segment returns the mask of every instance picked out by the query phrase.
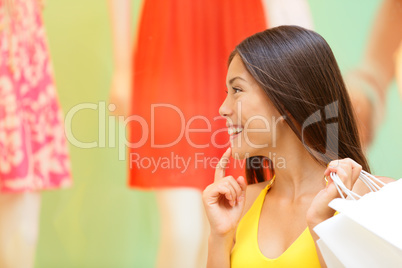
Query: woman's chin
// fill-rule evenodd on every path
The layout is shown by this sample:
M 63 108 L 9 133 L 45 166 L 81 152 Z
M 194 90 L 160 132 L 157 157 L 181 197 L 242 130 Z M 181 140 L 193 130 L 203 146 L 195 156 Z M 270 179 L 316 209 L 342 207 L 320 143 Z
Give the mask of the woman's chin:
M 243 160 L 249 157 L 250 157 L 249 153 L 247 153 L 243 150 L 241 148 L 233 147 L 232 145 L 231 149 L 232 147 L 232 158 L 239 160 Z

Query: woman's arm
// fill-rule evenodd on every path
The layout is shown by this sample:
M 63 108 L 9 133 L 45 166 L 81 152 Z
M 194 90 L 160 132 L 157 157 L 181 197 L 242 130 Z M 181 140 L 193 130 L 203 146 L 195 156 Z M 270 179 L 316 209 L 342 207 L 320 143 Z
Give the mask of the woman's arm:
M 402 99 L 402 39 L 398 49 L 396 56 L 396 76 L 397 84 L 399 89 L 401 101 Z
M 133 59 L 132 54 L 132 45 L 131 12 L 131 7 L 130 0 L 108 0 L 110 13 L 111 22 L 114 68 L 110 96 L 110 102 L 116 106 L 114 112 L 115 115 L 127 115 L 129 111 L 130 95 L 132 88 L 132 75 L 133 77 L 132 63 Z
M 308 227 L 316 245 L 316 248 L 321 267 L 327 267 L 317 244 L 319 237 L 314 231 L 314 227 L 320 223 L 328 219 L 334 215 L 335 211 L 327 205 L 332 201 L 332 200 L 339 197 L 339 194 L 334 183 L 330 177 L 330 173 L 332 172 L 336 173 L 348 189 L 352 189 L 357 181 L 362 168 L 363 167 L 351 159 L 344 159 L 340 160 L 331 161 L 324 173 L 328 181 L 326 188 L 322 190 L 317 194 L 309 208 L 306 217 Z
M 360 180 L 358 180 L 362 168 L 363 167 L 354 161 L 354 160 L 346 158 L 346 159 L 331 161 L 324 173 L 328 181 L 327 187 L 319 192 L 314 199 L 307 213 L 306 219 L 311 234 L 315 242 L 319 239 L 318 235 L 314 232 L 314 227 L 324 221 L 332 217 L 335 213 L 335 211 L 327 205 L 334 199 L 340 197 L 335 185 L 330 177 L 330 173 L 332 172 L 336 173 L 347 188 L 362 196 L 370 191 L 368 187 Z M 326 267 L 326 266 L 318 246 L 316 245 L 317 253 L 322 267 Z M 393 179 L 385 177 L 378 177 L 382 182 L 387 183 L 394 181 Z
M 313 29 L 313 22 L 311 14 L 309 5 L 307 0 L 263 0 L 263 4 L 267 20 L 267 24 L 270 28 L 282 25 L 296 25 L 301 26 L 308 29 Z
M 130 0 L 108 0 L 109 6 L 112 30 L 113 55 L 114 65 L 115 69 L 120 70 L 126 70 L 131 69 L 131 53 L 132 49 L 131 38 L 132 33 L 131 24 L 131 7 Z
M 236 229 L 244 210 L 247 185 L 245 179 L 241 176 L 236 179 L 231 176 L 225 176 L 225 172 L 231 153 L 230 147 L 223 155 L 216 168 L 214 182 L 205 189 L 203 193 L 203 202 L 211 229 L 208 245 L 208 253 L 207 268 L 230 268 L 230 255 L 234 244 L 234 240 Z
M 208 242 L 208 253 L 207 268 L 230 268 L 230 254 L 233 247 L 234 232 L 230 232 L 232 233 L 223 236 L 216 234 L 210 234 Z
M 358 126 L 364 148 L 370 145 L 375 133 L 376 126 L 382 118 L 386 94 L 392 79 L 395 75 L 395 55 L 399 45 L 402 40 L 402 31 L 399 29 L 402 24 L 402 0 L 384 0 L 380 7 L 373 24 L 361 65 L 348 75 L 345 80 L 351 95 L 352 100 L 358 119 Z

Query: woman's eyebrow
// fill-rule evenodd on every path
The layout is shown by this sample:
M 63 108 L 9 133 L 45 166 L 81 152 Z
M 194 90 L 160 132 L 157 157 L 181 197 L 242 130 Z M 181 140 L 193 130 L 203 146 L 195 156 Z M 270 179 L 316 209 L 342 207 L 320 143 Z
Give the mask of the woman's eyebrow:
M 235 80 L 238 79 L 242 80 L 246 82 L 247 81 L 243 78 L 239 76 L 237 76 L 235 77 L 230 79 L 229 81 L 229 85 L 232 85 Z

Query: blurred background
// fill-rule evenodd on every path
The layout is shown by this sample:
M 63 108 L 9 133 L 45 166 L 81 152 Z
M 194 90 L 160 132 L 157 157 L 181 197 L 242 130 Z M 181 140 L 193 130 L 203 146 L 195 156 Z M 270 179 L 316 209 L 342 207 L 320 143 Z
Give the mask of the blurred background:
M 118 146 L 110 146 L 109 133 L 118 133 L 118 124 L 115 118 L 98 108 L 81 110 L 72 117 L 72 132 L 75 138 L 83 142 L 98 142 L 105 139 L 105 148 L 80 149 L 70 143 L 70 149 L 74 184 L 72 189 L 43 192 L 43 199 L 40 226 L 40 235 L 35 268 L 65 267 L 154 267 L 159 235 L 159 218 L 154 193 L 130 190 L 126 185 L 126 162 L 118 160 Z M 57 89 L 64 114 L 68 113 L 74 106 L 84 103 L 99 104 L 108 101 L 112 71 L 112 43 L 107 1 L 91 0 L 51 0 L 46 2 L 44 17 L 55 74 Z M 334 1 L 309 0 L 316 31 L 325 38 L 332 48 L 342 71 L 346 73 L 357 65 L 361 59 L 374 15 L 381 1 L 376 0 Z M 387 97 L 386 114 L 368 154 L 373 174 L 398 178 L 402 176 L 402 125 L 401 121 L 402 107 L 394 81 Z M 98 134 L 99 120 L 102 116 L 107 118 L 105 137 Z M 135 24 L 139 9 L 139 0 L 132 0 L 133 25 Z

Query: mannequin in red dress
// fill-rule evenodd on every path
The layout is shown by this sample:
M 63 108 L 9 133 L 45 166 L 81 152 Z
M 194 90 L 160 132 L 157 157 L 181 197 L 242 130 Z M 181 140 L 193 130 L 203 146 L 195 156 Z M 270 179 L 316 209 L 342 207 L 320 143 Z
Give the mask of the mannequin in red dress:
M 218 113 L 219 106 L 225 95 L 226 59 L 237 43 L 247 36 L 266 28 L 265 10 L 271 10 L 268 16 L 273 18 L 268 24 L 297 24 L 311 28 L 311 21 L 307 1 L 286 0 L 286 4 L 278 0 L 260 1 L 225 1 L 195 0 L 189 2 L 148 0 L 143 2 L 137 36 L 134 41 L 136 51 L 133 58 L 131 54 L 132 49 L 130 5 L 129 0 L 110 0 L 114 50 L 114 70 L 110 102 L 116 105 L 115 115 L 139 115 L 148 120 L 150 105 L 164 103 L 171 104 L 183 113 L 186 123 L 198 116 L 204 116 L 211 124 L 212 130 L 207 133 L 198 133 L 194 140 L 199 144 L 207 144 L 214 132 L 225 126 L 215 124 L 213 119 Z M 201 200 L 201 193 L 205 186 L 212 182 L 215 165 L 208 161 L 207 167 L 190 168 L 185 171 L 177 167 L 169 170 L 158 170 L 154 173 L 151 169 L 130 168 L 129 186 L 142 190 L 151 190 L 155 192 L 161 217 L 161 236 L 157 267 L 205 267 L 207 243 L 207 224 Z M 210 157 L 218 157 L 225 149 L 214 146 L 198 149 L 185 139 L 176 144 L 165 150 L 154 148 L 148 144 L 130 150 L 130 156 L 135 155 L 139 159 L 163 159 L 171 154 L 189 160 L 198 152 Z M 156 138 L 171 141 L 174 132 L 182 126 L 166 113 L 156 121 L 155 128 L 164 130 L 155 134 Z M 138 135 L 140 128 L 131 127 L 132 142 L 141 139 Z M 191 128 L 205 129 L 204 124 Z M 295 8 L 290 10 L 289 5 Z

